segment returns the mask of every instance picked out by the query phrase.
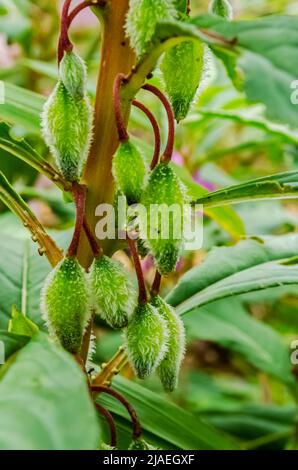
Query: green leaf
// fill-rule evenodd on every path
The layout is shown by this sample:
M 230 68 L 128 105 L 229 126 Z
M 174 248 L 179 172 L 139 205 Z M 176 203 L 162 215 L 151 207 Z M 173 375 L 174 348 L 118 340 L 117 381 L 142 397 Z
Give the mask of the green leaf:
M 242 69 L 244 75 L 243 80 L 244 89 L 249 100 L 253 102 L 261 102 L 265 104 L 268 116 L 297 128 L 297 106 L 291 102 L 291 85 L 297 78 L 296 62 L 298 43 L 298 19 L 294 16 L 274 16 L 245 21 L 230 21 L 205 15 L 191 19 L 191 23 L 199 27 L 216 33 L 229 40 L 234 40 L 235 48 L 239 50 L 238 66 Z
M 0 341 L 4 344 L 5 360 L 6 361 L 16 352 L 22 348 L 30 341 L 30 337 L 13 333 L 9 333 L 8 331 L 4 330 L 0 330 Z
M 290 144 L 298 145 L 298 132 L 289 128 L 285 125 L 275 123 L 263 118 L 259 116 L 260 107 L 252 106 L 244 109 L 234 110 L 214 110 L 206 108 L 201 108 L 184 120 L 184 125 L 197 121 L 201 115 L 205 118 L 226 120 L 231 121 L 261 130 L 270 135 L 277 137 Z
M 286 172 L 259 178 L 237 185 L 232 186 L 212 192 L 198 198 L 194 203 L 202 204 L 207 208 L 211 208 L 222 206 L 228 204 L 245 202 L 245 201 L 273 199 L 290 199 L 298 197 L 298 171 L 294 171 Z
M 226 206 L 225 207 L 209 208 L 205 208 L 205 214 L 216 222 L 220 226 L 230 234 L 237 239 L 241 236 L 245 234 L 245 228 L 242 219 L 232 207 Z M 174 170 L 177 175 L 181 180 L 186 187 L 188 192 L 189 196 L 193 199 L 204 197 L 209 194 L 208 190 L 198 184 L 194 182 L 190 174 L 186 168 L 173 164 L 171 164 Z
M 100 432 L 95 410 L 90 399 L 85 379 L 79 367 L 71 356 L 54 344 L 45 334 L 39 333 L 19 353 L 14 361 L 4 373 L 0 382 L 0 412 L 2 425 L 0 431 L 0 448 L 7 450 L 69 450 L 73 449 L 95 450 L 99 444 Z
M 192 339 L 201 339 L 213 341 L 222 345 L 233 351 L 242 355 L 247 361 L 258 369 L 262 370 L 276 377 L 289 385 L 293 385 L 294 378 L 291 372 L 292 366 L 288 349 L 283 343 L 278 334 L 270 327 L 248 315 L 240 302 L 235 299 L 230 299 L 226 301 L 217 302 L 207 307 L 195 309 L 192 314 L 185 317 L 185 324 L 188 332 L 188 336 Z
M 40 134 L 40 116 L 45 99 L 43 96 L 12 84 L 6 82 L 4 83 L 5 91 L 5 103 L 0 105 L 0 118 L 11 123 L 20 125 L 30 132 L 36 134 Z
M 39 331 L 39 329 L 37 325 L 29 319 L 22 313 L 18 311 L 15 305 L 13 305 L 12 310 L 12 318 L 9 322 L 8 328 L 8 332 L 17 334 L 31 337 Z
M 213 301 L 238 295 L 270 288 L 298 284 L 298 260 L 295 259 L 296 264 L 287 264 L 279 262 L 274 262 L 264 263 L 259 265 L 234 274 L 212 285 L 180 304 L 177 310 L 179 314 L 185 314 L 202 305 L 205 305 Z
M 14 304 L 30 319 L 40 327 L 44 327 L 44 322 L 41 317 L 39 305 L 40 301 L 40 291 L 44 281 L 51 268 L 47 260 L 43 257 L 38 256 L 36 245 L 30 240 L 26 232 L 17 239 L 6 233 L 0 234 L 0 257 L 1 261 L 0 270 L 0 283 L 1 287 L 0 292 L 0 329 L 7 329 L 9 320 L 11 316 L 11 309 Z M 65 246 L 69 240 L 70 232 L 64 232 L 55 237 L 60 245 Z
M 0 149 L 5 151 L 25 162 L 38 171 L 46 176 L 50 179 L 62 189 L 68 189 L 69 186 L 60 174 L 34 149 L 28 144 L 25 139 L 19 139 L 13 138 L 10 132 L 10 126 L 4 122 L 0 122 Z
M 256 404 L 242 405 L 237 409 L 226 413 L 216 412 L 208 416 L 209 421 L 223 430 L 238 436 L 246 440 L 245 447 L 249 449 L 254 448 L 262 448 L 268 450 L 275 450 L 284 448 L 289 438 L 294 433 L 296 409 L 292 405 L 284 406 L 266 403 L 265 405 Z
M 115 389 L 122 393 L 130 403 L 134 406 L 136 410 L 144 430 L 154 435 L 159 437 L 166 443 L 170 444 L 170 448 L 174 447 L 178 449 L 195 449 L 199 450 L 204 449 L 237 449 L 239 445 L 224 434 L 220 433 L 199 418 L 184 410 L 158 394 L 151 391 L 133 382 L 131 382 L 119 376 L 114 382 Z M 118 402 L 105 395 L 101 394 L 98 400 L 101 404 L 106 405 L 116 415 L 127 420 L 129 419 L 123 406 Z
M 218 282 L 228 280 L 227 285 L 229 285 L 229 280 L 237 282 L 237 276 L 244 276 L 243 283 L 233 287 L 240 290 L 248 286 L 249 279 L 254 282 L 253 275 L 259 275 L 259 282 L 262 278 L 262 270 L 264 275 L 269 276 L 270 282 L 274 282 L 274 271 L 270 272 L 271 268 L 276 270 L 286 275 L 287 270 L 282 266 L 277 263 L 269 263 L 294 256 L 298 253 L 298 235 L 292 234 L 283 236 L 262 237 L 264 239 L 253 240 L 253 239 L 241 241 L 237 245 L 230 247 L 222 247 L 212 249 L 201 265 L 195 267 L 188 271 L 179 281 L 175 288 L 167 297 L 167 301 L 173 306 L 177 306 L 191 298 L 197 293 L 209 291 L 208 287 L 212 289 Z M 297 268 L 294 265 L 292 273 L 295 278 L 295 272 Z M 201 305 L 202 297 L 200 297 L 197 305 Z M 226 296 L 232 291 L 226 291 Z M 244 282 L 247 275 L 247 284 Z M 255 289 L 259 286 L 254 285 Z

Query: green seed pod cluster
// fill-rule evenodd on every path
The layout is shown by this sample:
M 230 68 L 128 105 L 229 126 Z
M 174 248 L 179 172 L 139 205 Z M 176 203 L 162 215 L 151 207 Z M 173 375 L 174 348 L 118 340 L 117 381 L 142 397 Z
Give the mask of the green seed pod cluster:
M 139 439 L 132 441 L 132 442 L 129 447 L 128 450 L 160 450 L 158 449 L 147 442 L 142 438 L 139 438 Z
M 131 364 L 137 376 L 142 379 L 147 377 L 154 372 L 162 360 L 167 350 L 167 343 L 168 333 L 165 320 L 160 316 L 156 308 L 150 304 L 146 303 L 137 306 L 129 323 L 126 333 L 126 339 L 128 356 Z
M 113 173 L 117 186 L 118 190 L 126 196 L 128 204 L 133 204 L 139 202 L 143 188 L 146 171 L 146 168 L 142 154 L 130 140 L 128 140 L 120 143 L 120 144 L 113 158 Z
M 156 308 L 167 324 L 168 334 L 168 349 L 163 359 L 157 369 L 157 372 L 165 390 L 171 392 L 177 387 L 179 372 L 184 355 L 185 349 L 185 329 L 182 321 L 173 308 L 168 304 L 159 296 L 155 296 L 151 301 L 152 305 Z
M 134 48 L 138 56 L 142 56 L 146 51 L 147 48 L 150 44 L 154 35 L 157 23 L 163 21 L 170 21 L 176 18 L 176 9 L 172 0 L 130 0 L 130 5 L 127 17 L 126 26 L 126 32 L 130 39 L 132 47 Z
M 211 0 L 209 7 L 209 10 L 211 14 L 228 19 L 232 19 L 233 17 L 233 10 L 231 5 L 228 0 Z
M 144 214 L 141 209 L 139 214 L 140 228 L 140 236 L 153 255 L 158 269 L 163 276 L 175 270 L 183 240 L 184 208 L 186 197 L 184 187 L 174 172 L 171 166 L 165 163 L 160 163 L 155 168 L 150 175 L 148 183 L 141 197 L 141 204 L 146 210 Z M 151 212 L 158 208 L 158 215 Z
M 75 99 L 79 98 L 83 98 L 86 92 L 87 72 L 85 62 L 78 55 L 71 51 L 65 53 L 61 61 L 59 68 L 59 72 L 60 78 L 69 94 Z
M 56 86 L 46 102 L 42 114 L 42 129 L 45 141 L 54 155 L 57 165 L 62 174 L 66 180 L 72 182 L 80 179 L 89 149 L 91 139 L 92 123 L 92 113 L 90 104 L 86 92 L 85 86 L 86 76 L 85 67 L 82 61 L 74 54 L 67 54 L 63 58 L 61 67 L 60 78 Z
M 205 48 L 204 44 L 198 41 L 185 41 L 169 50 L 165 55 L 160 67 L 162 72 L 165 88 L 170 100 L 174 112 L 175 118 L 178 122 L 185 118 L 194 100 L 198 90 L 204 79 L 205 71 Z
M 87 324 L 90 318 L 89 295 L 88 283 L 83 269 L 75 258 L 66 257 L 56 266 L 48 276 L 43 286 L 41 298 L 41 309 L 44 319 L 48 326 L 50 334 L 56 338 L 66 350 L 72 353 L 77 353 L 80 348 L 84 331 Z
M 92 301 L 96 311 L 108 324 L 114 328 L 122 328 L 127 326 L 130 317 L 136 306 L 137 298 L 137 294 L 132 284 L 128 278 L 126 272 L 121 264 L 106 256 L 98 256 L 94 261 L 90 270 L 90 282 Z

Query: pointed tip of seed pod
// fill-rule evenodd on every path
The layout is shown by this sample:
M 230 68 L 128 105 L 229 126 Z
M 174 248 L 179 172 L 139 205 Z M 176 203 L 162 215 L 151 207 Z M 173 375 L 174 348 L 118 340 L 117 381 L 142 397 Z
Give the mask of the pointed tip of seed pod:
M 83 98 L 86 92 L 87 70 L 86 65 L 82 58 L 77 54 L 72 51 L 66 51 L 59 65 L 59 74 L 62 81 L 65 87 L 70 94 L 74 98 Z
M 174 391 L 177 387 L 179 373 L 185 352 L 185 332 L 184 325 L 180 317 L 170 305 L 166 303 L 166 301 L 159 296 L 154 296 L 151 301 L 153 305 L 157 308 L 160 315 L 162 316 L 166 323 L 169 334 L 168 345 L 168 350 L 158 367 L 157 372 L 165 391 L 170 392 Z
M 60 79 L 44 105 L 41 118 L 42 133 L 46 143 L 53 154 L 57 165 L 64 178 L 69 182 L 78 181 L 82 173 L 86 160 L 92 138 L 92 109 L 87 95 L 81 98 L 73 98 Z

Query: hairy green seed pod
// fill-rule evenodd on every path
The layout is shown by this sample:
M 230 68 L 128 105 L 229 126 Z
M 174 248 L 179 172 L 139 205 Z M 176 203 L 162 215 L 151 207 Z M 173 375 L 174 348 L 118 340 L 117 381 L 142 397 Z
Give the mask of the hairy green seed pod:
M 150 175 L 148 184 L 142 195 L 139 217 L 140 236 L 153 255 L 158 269 L 161 274 L 165 275 L 175 270 L 183 240 L 184 208 L 184 204 L 186 200 L 184 188 L 170 165 L 163 163 L 159 163 Z M 141 210 L 145 207 L 146 211 Z
M 138 305 L 129 323 L 126 333 L 127 351 L 130 362 L 137 376 L 142 379 L 148 377 L 157 367 L 163 358 L 167 350 L 167 340 L 168 334 L 165 320 L 159 314 L 156 308 L 147 303 Z
M 159 296 L 155 296 L 152 300 L 152 305 L 157 308 L 159 313 L 165 320 L 167 325 L 169 337 L 168 338 L 168 350 L 164 358 L 161 362 L 157 369 L 157 372 L 165 390 L 170 392 L 177 388 L 179 372 L 185 351 L 185 331 L 183 322 L 172 307 L 168 304 Z
M 216 16 L 219 16 L 228 19 L 232 19 L 233 17 L 233 10 L 231 5 L 228 0 L 211 0 L 209 7 L 209 9 L 210 13 Z
M 129 447 L 128 450 L 160 450 L 155 447 L 151 445 L 143 439 L 141 438 L 138 439 L 133 441 L 132 442 Z
M 128 273 L 124 269 L 122 264 L 106 256 L 98 256 L 94 261 L 90 270 L 90 280 L 92 300 L 96 311 L 108 324 L 114 328 L 122 328 L 127 326 L 130 317 L 135 309 L 137 301 L 137 294 L 133 286 L 128 277 Z
M 150 44 L 154 35 L 157 23 L 163 21 L 172 21 L 176 16 L 176 11 L 172 0 L 130 0 L 130 5 L 127 17 L 126 26 L 126 32 L 130 39 L 132 47 L 134 48 L 138 56 L 142 56 L 146 51 L 147 48 Z
M 198 90 L 204 78 L 205 62 L 205 48 L 204 44 L 198 41 L 185 41 L 169 50 L 165 55 L 160 67 L 162 72 L 166 91 L 170 99 L 174 112 L 175 118 L 178 122 L 185 118 L 194 100 Z
M 133 204 L 139 202 L 144 184 L 144 180 L 146 172 L 146 168 L 142 154 L 130 140 L 121 142 L 113 158 L 113 173 L 118 189 L 126 196 L 128 204 Z
M 85 62 L 78 55 L 71 51 L 72 52 L 65 52 L 59 66 L 59 72 L 60 78 L 69 94 L 75 99 L 84 97 L 86 92 L 87 72 Z
M 51 272 L 46 279 L 42 290 L 41 299 L 41 309 L 44 319 L 48 326 L 50 334 L 58 340 L 65 349 L 72 353 L 77 353 L 80 348 L 85 327 L 90 318 L 89 297 L 88 287 L 85 272 L 76 259 L 72 258 L 66 257 Z
M 82 172 L 90 145 L 92 124 L 92 114 L 90 105 L 86 96 L 74 99 L 67 90 L 62 81 L 60 80 L 45 104 L 42 115 L 42 129 L 45 141 L 54 155 L 58 168 L 66 179 L 71 182 L 79 180 Z

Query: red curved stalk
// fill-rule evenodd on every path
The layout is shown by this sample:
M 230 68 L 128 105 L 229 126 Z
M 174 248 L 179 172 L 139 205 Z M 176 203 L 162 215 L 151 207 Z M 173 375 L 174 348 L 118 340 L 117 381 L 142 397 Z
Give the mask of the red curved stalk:
M 90 0 L 91 1 L 84 1 L 80 4 L 75 7 L 68 16 L 68 27 L 70 26 L 72 22 L 79 13 L 84 9 L 92 6 L 96 6 L 96 4 L 94 1 Z
M 161 279 L 161 275 L 157 269 L 155 275 L 155 276 L 151 289 L 151 295 L 154 296 L 159 295 L 160 289 Z
M 103 254 L 103 251 L 96 239 L 88 223 L 86 218 L 84 216 L 83 226 L 85 233 L 87 237 L 94 256 L 99 256 Z
M 118 392 L 113 389 L 104 386 L 100 386 L 94 385 L 92 386 L 91 387 L 93 392 L 104 393 L 106 393 L 112 396 L 118 400 L 127 410 L 129 414 L 133 424 L 133 440 L 135 440 L 139 439 L 142 433 L 142 431 L 140 423 L 137 415 L 135 410 L 129 402 Z
M 170 162 L 173 152 L 174 145 L 175 129 L 175 124 L 173 111 L 169 102 L 165 96 L 158 88 L 153 85 L 149 84 L 145 84 L 142 88 L 152 93 L 159 98 L 163 105 L 166 111 L 168 119 L 168 141 L 161 160 L 165 163 Z
M 104 416 L 109 426 L 110 432 L 110 443 L 111 447 L 116 447 L 117 445 L 117 431 L 114 419 L 111 413 L 105 408 L 101 405 L 95 402 L 95 406 L 98 411 Z
M 65 0 L 63 6 L 61 16 L 61 25 L 60 36 L 58 46 L 58 64 L 59 64 L 63 57 L 65 51 L 71 51 L 73 47 L 68 35 L 68 14 L 71 3 L 72 0 Z
M 69 247 L 67 252 L 67 256 L 72 257 L 76 257 L 77 255 L 81 232 L 83 227 L 84 221 L 85 208 L 86 196 L 86 187 L 74 181 L 73 185 L 72 190 L 76 206 L 76 222 L 72 240 Z
M 145 105 L 140 102 L 136 100 L 133 100 L 132 104 L 136 107 L 143 111 L 144 113 L 148 118 L 152 126 L 154 134 L 155 142 L 154 154 L 153 155 L 150 167 L 152 171 L 158 163 L 159 159 L 161 143 L 161 140 L 159 127 L 157 121 L 154 116 L 151 112 Z
M 138 281 L 139 293 L 139 303 L 143 304 L 147 302 L 147 293 L 144 278 L 142 269 L 139 256 L 137 252 L 135 240 L 132 239 L 127 236 L 127 239 L 130 251 L 133 258 L 137 277 Z

